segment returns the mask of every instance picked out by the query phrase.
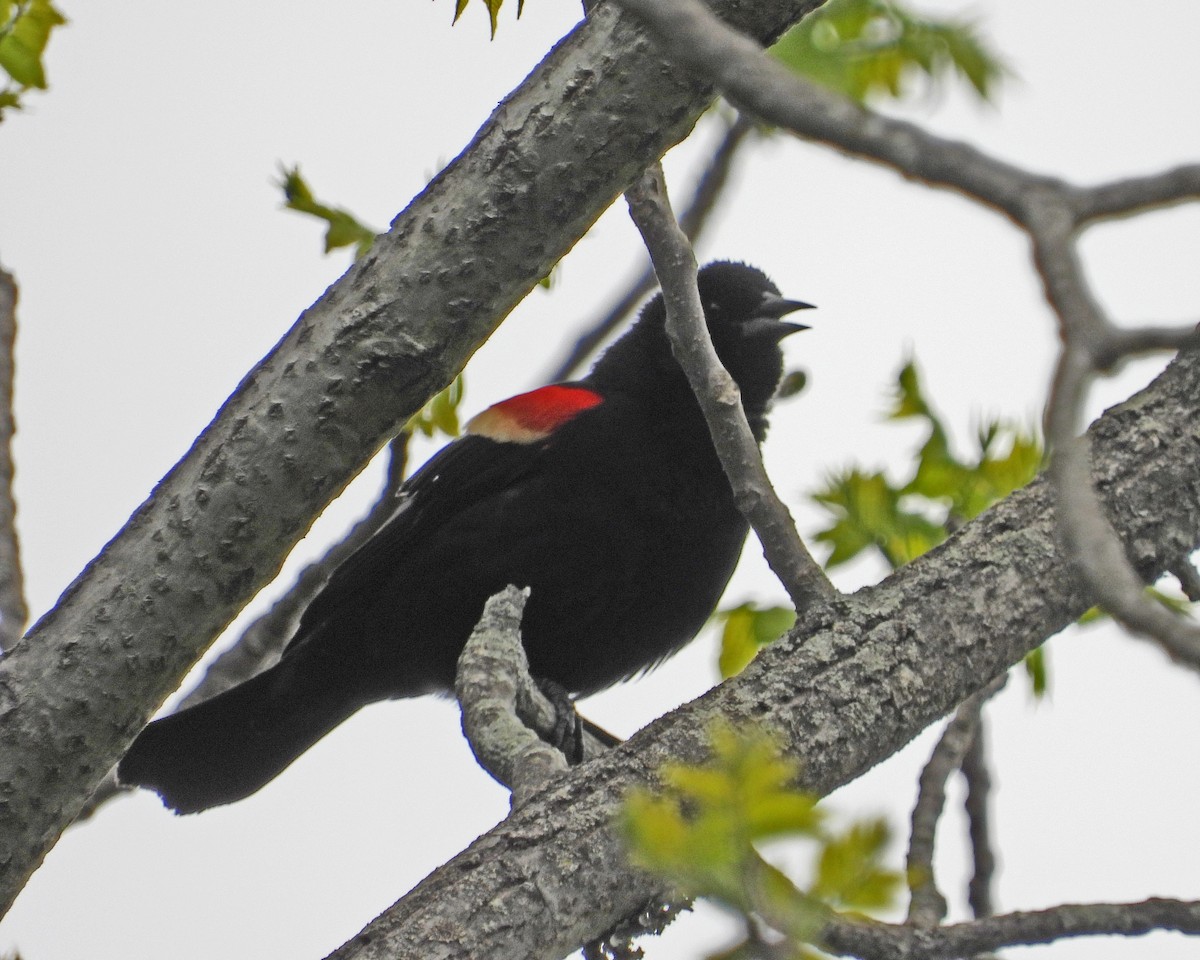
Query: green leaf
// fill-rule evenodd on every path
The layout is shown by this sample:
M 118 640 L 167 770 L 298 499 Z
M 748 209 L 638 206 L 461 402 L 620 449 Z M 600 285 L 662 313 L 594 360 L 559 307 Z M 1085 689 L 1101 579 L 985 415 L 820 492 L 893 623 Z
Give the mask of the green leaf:
M 760 608 L 752 603 L 746 603 L 739 606 L 718 611 L 715 616 L 718 623 L 723 623 L 719 667 L 723 680 L 735 675 L 748 665 L 761 647 L 771 643 L 795 624 L 795 610 L 785 607 Z
M 419 432 L 427 437 L 433 437 L 439 432 L 449 437 L 457 437 L 461 431 L 458 410 L 465 392 L 465 383 L 460 373 L 448 387 L 438 393 L 415 415 L 406 424 L 405 429 L 413 433 Z
M 0 91 L 0 119 L 2 119 L 4 109 L 21 109 L 21 104 L 19 91 L 12 87 L 8 87 Z
M 1030 683 L 1031 691 L 1036 699 L 1043 699 L 1048 691 L 1048 669 L 1045 644 L 1029 652 L 1023 659 L 1023 666 Z
M 491 36 L 494 40 L 497 30 L 499 13 L 504 0 L 481 0 L 489 13 Z M 469 4 L 469 0 L 456 0 L 452 23 L 456 24 Z M 518 0 L 517 9 L 517 18 L 519 19 L 523 13 L 524 7 L 524 0 Z
M 890 484 L 882 473 L 867 474 L 852 469 L 831 477 L 823 488 L 810 495 L 834 517 L 834 523 L 816 534 L 817 541 L 831 545 L 833 549 L 825 564 L 829 568 L 852 559 L 865 549 L 875 546 L 893 568 L 903 565 L 944 540 L 946 535 L 944 526 L 931 521 L 923 515 L 904 508 L 901 501 L 903 490 Z
M 875 547 L 893 568 L 908 562 L 945 540 L 951 526 L 973 518 L 993 503 L 1032 480 L 1044 462 L 1044 447 L 1034 431 L 998 420 L 987 422 L 977 431 L 978 454 L 964 461 L 953 453 L 946 428 L 925 395 L 916 363 L 910 359 L 901 367 L 887 413 L 889 420 L 922 420 L 929 428 L 907 480 L 894 484 L 881 472 L 871 472 L 855 467 L 833 476 L 810 496 L 833 518 L 830 526 L 818 532 L 817 539 L 832 546 L 826 567 L 845 562 L 869 547 Z
M 996 83 L 1008 70 L 981 36 L 976 24 L 963 20 L 923 18 L 893 0 L 830 0 L 786 33 L 771 52 L 796 72 L 861 102 L 872 96 L 903 97 L 913 77 L 924 76 L 936 87 L 955 77 L 962 78 L 981 99 L 989 99 Z
M 720 725 L 711 732 L 713 755 L 709 762 L 699 765 L 666 764 L 661 771 L 663 791 L 658 797 L 641 790 L 631 794 L 624 807 L 623 820 L 632 855 L 637 863 L 666 877 L 692 895 L 714 896 L 738 908 L 748 907 L 747 872 L 761 873 L 760 859 L 752 843 L 784 833 L 816 836 L 822 821 L 814 796 L 793 786 L 799 768 L 794 762 L 781 758 L 773 741 L 760 734 L 742 734 Z
M 279 183 L 284 195 L 285 207 L 316 218 L 326 224 L 324 251 L 328 253 L 335 249 L 350 246 L 355 247 L 355 259 L 362 257 L 371 247 L 379 231 L 365 225 L 345 209 L 332 207 L 318 201 L 311 188 L 302 176 L 298 165 L 291 168 L 282 168 Z
M 11 1 L 0 4 L 0 69 L 4 70 L 16 85 L 7 87 L 0 96 L 0 112 L 6 107 L 19 107 L 20 94 L 26 89 L 46 89 L 47 81 L 42 59 L 53 29 L 68 22 L 49 0 L 26 0 L 17 4 Z
M 800 394 L 807 387 L 807 373 L 803 370 L 793 370 L 785 372 L 776 393 L 777 399 L 789 399 Z
M 814 960 L 821 955 L 803 946 L 812 943 L 832 917 L 834 902 L 856 910 L 891 907 L 901 876 L 881 865 L 890 833 L 881 819 L 856 823 L 834 837 L 828 835 L 815 796 L 794 786 L 799 770 L 797 763 L 780 755 L 771 737 L 718 724 L 710 731 L 711 757 L 699 765 L 667 764 L 660 771 L 662 790 L 656 794 L 644 789 L 632 790 L 623 807 L 622 822 L 633 862 L 661 876 L 686 895 L 713 897 L 760 927 L 765 924 L 784 935 L 787 952 L 772 954 Z M 816 879 L 810 891 L 800 890 L 788 876 L 764 859 L 755 844 L 782 835 L 808 839 L 817 849 Z M 720 957 L 748 956 L 740 946 Z
M 1194 617 L 1192 604 L 1185 596 L 1165 592 L 1155 586 L 1147 586 L 1145 591 L 1149 597 L 1176 614 L 1190 619 Z
M 885 820 L 875 819 L 852 824 L 848 830 L 827 842 L 819 857 L 817 876 L 810 893 L 824 901 L 839 904 L 850 909 L 879 910 L 891 906 L 901 881 L 901 875 L 880 865 L 890 837 L 890 831 Z

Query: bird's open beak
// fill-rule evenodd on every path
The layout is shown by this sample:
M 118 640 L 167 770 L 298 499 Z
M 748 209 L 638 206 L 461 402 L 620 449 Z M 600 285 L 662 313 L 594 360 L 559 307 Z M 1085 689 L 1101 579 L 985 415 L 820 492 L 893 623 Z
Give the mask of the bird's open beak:
M 814 305 L 801 301 L 787 299 L 769 292 L 764 294 L 761 302 L 755 313 L 755 319 L 746 325 L 746 332 L 755 336 L 772 336 L 778 341 L 792 334 L 810 328 L 806 325 L 782 321 L 782 317 L 793 312 L 804 309 L 812 309 Z

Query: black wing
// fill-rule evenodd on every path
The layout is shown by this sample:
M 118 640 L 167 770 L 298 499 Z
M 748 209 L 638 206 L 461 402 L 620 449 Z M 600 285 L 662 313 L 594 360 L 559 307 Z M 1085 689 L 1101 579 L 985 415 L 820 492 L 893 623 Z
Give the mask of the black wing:
M 484 500 L 503 495 L 536 471 L 540 456 L 540 445 L 499 442 L 488 438 L 470 435 L 455 440 L 434 456 L 400 488 L 396 495 L 396 505 L 392 514 L 369 539 L 341 563 L 304 612 L 289 648 L 344 610 L 368 605 L 402 559 L 429 536 L 434 536 L 446 519 Z

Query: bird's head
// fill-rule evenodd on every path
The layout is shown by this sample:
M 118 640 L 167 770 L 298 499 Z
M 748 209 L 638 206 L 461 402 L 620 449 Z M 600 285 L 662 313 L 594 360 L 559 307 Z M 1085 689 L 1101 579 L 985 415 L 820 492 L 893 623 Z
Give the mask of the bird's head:
M 716 261 L 699 270 L 698 291 L 716 353 L 740 388 L 744 409 L 760 438 L 765 427 L 765 415 L 782 376 L 783 360 L 779 344 L 782 339 L 807 327 L 781 319 L 788 314 L 811 306 L 807 303 L 783 298 L 778 289 L 762 271 L 742 263 Z M 635 326 L 600 358 L 589 377 L 590 383 L 650 394 L 660 399 L 670 395 L 691 398 L 691 390 L 672 352 L 665 330 L 666 309 L 661 293 L 648 302 Z
M 783 370 L 783 359 L 779 345 L 783 338 L 809 327 L 781 319 L 795 311 L 811 308 L 812 304 L 783 298 L 775 285 L 761 270 L 743 263 L 719 261 L 706 265 L 698 273 L 698 290 L 712 340 L 718 356 L 739 387 L 748 414 L 764 413 L 775 392 Z

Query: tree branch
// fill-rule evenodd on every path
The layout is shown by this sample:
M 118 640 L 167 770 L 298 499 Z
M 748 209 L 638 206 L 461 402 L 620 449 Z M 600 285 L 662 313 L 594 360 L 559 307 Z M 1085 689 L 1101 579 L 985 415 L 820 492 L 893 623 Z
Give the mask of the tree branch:
M 1126 179 L 1078 191 L 1074 199 L 1076 222 L 1081 225 L 1105 219 L 1119 218 L 1133 214 L 1175 205 L 1183 202 L 1200 200 L 1200 164 L 1181 166 L 1158 174 Z
M 684 212 L 679 216 L 679 225 L 690 242 L 694 244 L 708 222 L 708 218 L 728 183 L 734 161 L 747 137 L 754 129 L 754 121 L 739 113 L 713 152 Z M 655 275 L 652 267 L 648 266 L 603 316 L 589 324 L 567 355 L 548 377 L 551 382 L 570 378 L 609 335 L 620 325 L 655 286 Z
M 1067 904 L 1041 911 L 1020 912 L 926 930 L 903 925 L 869 924 L 853 921 L 837 921 L 827 926 L 822 935 L 823 946 L 836 952 L 870 960 L 953 960 L 1008 946 L 1044 944 L 1071 937 L 1108 935 L 1139 936 L 1158 930 L 1169 930 L 1195 935 L 1200 934 L 1200 902 L 1154 898 L 1137 903 Z
M 992 887 L 996 865 L 991 836 L 989 805 L 991 790 L 991 781 L 987 756 L 987 725 L 983 713 L 977 719 L 974 735 L 961 767 L 968 788 L 965 803 L 973 867 L 968 887 L 968 901 L 975 918 L 989 917 L 994 913 Z
M 15 279 L 0 266 L 0 655 L 8 651 L 24 631 L 28 613 L 25 597 L 18 536 L 15 523 L 16 507 L 13 491 L 14 466 L 12 456 L 12 441 L 15 430 L 13 415 L 14 354 L 16 335 L 16 308 L 18 293 Z
M 0 913 L 9 903 L 137 731 L 244 603 L 277 573 L 283 558 L 317 515 L 389 435 L 453 377 L 476 347 L 642 169 L 685 135 L 713 95 L 704 85 L 658 58 L 638 25 L 613 6 L 601 5 L 498 108 L 467 149 L 396 218 L 389 232 L 311 307 L 237 389 L 190 451 L 0 668 L 0 850 Z M 756 36 L 773 38 L 814 4 L 816 0 L 777 0 L 751 5 L 722 0 L 718 6 Z
M 1002 676 L 965 701 L 948 724 L 920 775 L 918 797 L 911 816 L 910 842 L 906 863 L 910 892 L 910 903 L 907 920 L 909 924 L 924 929 L 934 928 L 945 918 L 947 902 L 936 886 L 933 863 L 936 831 L 945 803 L 945 786 L 951 774 L 961 767 L 973 741 L 983 704 L 1001 688 L 1006 678 Z
M 1054 482 L 1062 524 L 1062 534 L 1077 570 L 1102 599 L 1106 608 L 1129 629 L 1154 637 L 1175 660 L 1200 671 L 1200 630 L 1146 596 L 1143 581 L 1127 558 L 1125 547 L 1110 525 L 1095 490 L 1089 482 L 1089 453 L 1086 439 L 1074 436 L 1074 412 L 1080 408 L 1092 371 L 1079 351 L 1067 346 L 1060 357 L 1047 414 L 1047 433 L 1056 442 L 1048 473 Z M 1141 566 L 1149 559 L 1141 556 Z
M 707 330 L 697 288 L 697 264 L 690 245 L 673 217 L 660 165 L 656 165 L 626 191 L 630 214 L 644 239 L 661 286 L 667 311 L 667 331 L 674 355 L 683 368 L 702 409 L 716 449 L 733 490 L 738 507 L 755 530 L 771 568 L 787 590 L 797 612 L 802 615 L 835 598 L 838 593 L 802 542 L 788 509 L 776 493 L 765 470 L 757 444 L 746 419 L 737 385 L 720 363 Z
M 554 776 L 569 769 L 564 755 L 538 735 L 553 731 L 557 718 L 553 707 L 537 688 L 530 676 L 520 631 L 522 617 L 529 590 L 510 586 L 488 600 L 478 623 L 460 654 L 454 690 L 461 706 L 463 731 L 480 765 L 512 792 L 512 807 L 520 806 Z

